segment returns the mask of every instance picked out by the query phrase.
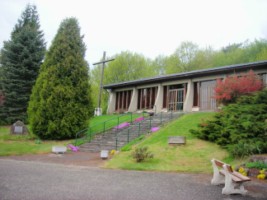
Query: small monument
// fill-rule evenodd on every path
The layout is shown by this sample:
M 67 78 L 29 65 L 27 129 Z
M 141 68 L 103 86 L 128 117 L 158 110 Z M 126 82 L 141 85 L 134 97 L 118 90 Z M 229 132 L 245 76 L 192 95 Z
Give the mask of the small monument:
M 185 145 L 186 143 L 186 138 L 183 136 L 172 136 L 168 138 L 168 144 L 172 146 L 181 145 Z
M 20 135 L 24 135 L 28 134 L 28 130 L 27 128 L 22 121 L 18 121 L 16 122 L 11 126 L 10 130 L 10 134 Z

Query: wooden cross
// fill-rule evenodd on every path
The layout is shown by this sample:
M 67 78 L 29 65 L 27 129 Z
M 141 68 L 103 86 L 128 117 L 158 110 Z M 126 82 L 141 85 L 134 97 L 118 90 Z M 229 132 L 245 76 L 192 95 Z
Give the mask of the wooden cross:
M 104 73 L 105 63 L 115 60 L 116 59 L 111 59 L 105 60 L 106 58 L 106 53 L 104 50 L 103 54 L 103 58 L 102 61 L 95 63 L 93 63 L 93 65 L 97 65 L 102 64 L 101 75 L 100 84 L 99 91 L 98 104 L 98 108 L 100 108 L 101 104 L 101 99 L 103 84 L 103 79 Z

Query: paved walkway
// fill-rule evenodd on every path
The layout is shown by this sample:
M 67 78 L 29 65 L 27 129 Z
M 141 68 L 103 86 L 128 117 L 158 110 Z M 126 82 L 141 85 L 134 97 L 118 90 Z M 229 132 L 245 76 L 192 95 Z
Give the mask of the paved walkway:
M 238 199 L 242 200 L 263 199 L 267 199 L 267 186 L 266 181 L 262 182 L 254 180 L 247 184 L 246 187 L 249 191 L 248 196 L 234 195 L 226 196 L 221 194 L 222 186 L 214 186 L 210 185 L 211 175 L 195 174 L 166 173 L 112 170 L 98 168 L 104 165 L 104 161 L 100 159 L 98 154 L 80 152 L 78 153 L 69 153 L 62 155 L 56 155 L 52 154 L 23 156 L 0 157 L 0 200 L 24 200 L 47 199 L 52 200 L 71 199 L 84 200 L 88 199 L 93 200 L 158 200 L 171 199 L 180 200 L 234 200 Z

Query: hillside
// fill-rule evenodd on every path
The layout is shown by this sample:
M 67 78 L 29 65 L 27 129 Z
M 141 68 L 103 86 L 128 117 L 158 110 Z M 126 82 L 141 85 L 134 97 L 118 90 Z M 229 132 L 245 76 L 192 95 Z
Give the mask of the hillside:
M 190 129 L 197 128 L 197 124 L 203 119 L 206 119 L 212 117 L 214 113 L 210 113 L 199 112 L 197 113 L 193 113 L 187 114 L 176 120 L 162 127 L 159 131 L 147 136 L 139 143 L 131 147 L 129 151 L 121 151 L 110 160 L 106 165 L 107 168 L 138 170 L 167 171 L 189 172 L 200 173 L 209 173 L 212 171 L 210 159 L 215 158 L 229 162 L 232 160 L 229 156 L 227 152 L 215 144 L 198 139 L 189 132 Z M 141 163 L 137 163 L 132 159 L 131 152 L 138 146 L 147 146 L 154 155 L 154 158 Z M 186 145 L 173 147 L 168 145 L 168 136 L 186 136 Z

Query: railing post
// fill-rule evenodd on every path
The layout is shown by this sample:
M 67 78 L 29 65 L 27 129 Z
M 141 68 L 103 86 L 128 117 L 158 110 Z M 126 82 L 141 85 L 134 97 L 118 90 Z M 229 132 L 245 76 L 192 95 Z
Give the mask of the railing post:
M 152 116 L 150 116 L 150 130 L 152 126 L 151 122 L 152 120 Z
M 129 136 L 129 128 L 128 131 L 127 138 L 127 142 L 128 144 L 130 139 Z
M 131 125 L 133 121 L 132 116 L 132 111 L 131 114 Z
M 138 135 L 139 137 L 140 135 L 140 130 L 141 122 L 139 122 Z
M 88 130 L 89 136 L 89 141 L 90 143 L 92 139 L 91 132 L 90 126 Z M 87 133 L 87 135 L 88 135 L 88 134 Z
M 118 139 L 116 136 L 116 147 L 115 148 L 117 152 Z

